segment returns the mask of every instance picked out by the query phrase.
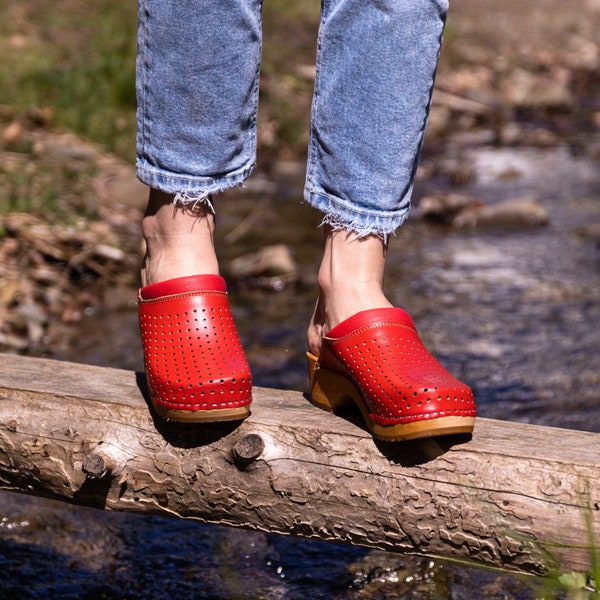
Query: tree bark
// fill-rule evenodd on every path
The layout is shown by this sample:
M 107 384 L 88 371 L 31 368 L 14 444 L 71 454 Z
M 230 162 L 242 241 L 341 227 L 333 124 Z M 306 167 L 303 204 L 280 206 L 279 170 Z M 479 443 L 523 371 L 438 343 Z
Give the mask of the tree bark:
M 149 410 L 144 375 L 135 372 L 0 354 L 0 488 L 113 510 L 153 513 L 428 556 L 459 558 L 516 571 L 541 574 L 552 568 L 584 570 L 590 566 L 594 527 L 600 533 L 600 434 L 478 418 L 473 437 L 452 437 L 400 443 L 378 443 L 363 429 L 359 413 L 336 417 L 314 408 L 300 392 L 256 388 L 251 417 L 240 424 L 181 424 L 163 421 Z

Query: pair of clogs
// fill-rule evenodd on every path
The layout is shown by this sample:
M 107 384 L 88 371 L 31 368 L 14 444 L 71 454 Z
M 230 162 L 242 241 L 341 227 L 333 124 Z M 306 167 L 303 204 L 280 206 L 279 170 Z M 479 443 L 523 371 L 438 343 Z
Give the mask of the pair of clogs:
M 467 386 L 452 376 L 427 350 L 421 341 L 410 316 L 401 308 L 385 308 L 360 312 L 333 328 L 324 338 L 320 356 L 308 355 L 311 400 L 315 405 L 333 413 L 353 403 L 360 409 L 367 427 L 375 438 L 390 441 L 472 432 L 476 410 L 472 392 Z M 224 280 L 217 275 L 201 275 L 174 279 L 143 287 L 139 293 L 139 317 L 146 372 L 152 402 L 157 414 L 170 420 L 200 422 L 239 420 L 249 416 L 252 397 L 251 373 L 232 317 Z

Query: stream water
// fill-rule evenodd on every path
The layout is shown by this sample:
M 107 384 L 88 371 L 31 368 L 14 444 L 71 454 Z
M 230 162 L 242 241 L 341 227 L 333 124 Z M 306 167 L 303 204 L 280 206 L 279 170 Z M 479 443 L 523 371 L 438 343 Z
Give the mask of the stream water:
M 542 227 L 489 226 L 483 229 L 457 229 L 413 217 L 390 243 L 387 289 L 389 297 L 412 314 L 427 345 L 450 370 L 474 387 L 480 416 L 600 432 L 600 248 L 600 171 L 593 157 L 574 155 L 567 147 L 503 149 L 481 146 L 475 150 L 458 146 L 452 156 L 469 165 L 472 175 L 459 189 L 492 203 L 533 194 L 548 212 L 549 223 Z M 301 599 L 309 598 L 526 599 L 538 597 L 533 581 L 458 564 L 157 517 L 109 513 L 4 493 L 0 494 L 0 598 L 229 598 Z M 314 274 L 319 256 L 318 216 L 300 202 L 299 186 L 287 180 L 273 183 L 272 200 L 261 205 L 260 225 L 234 243 L 228 235 L 254 211 L 253 193 L 226 196 L 219 211 L 220 249 L 225 266 L 229 259 L 270 243 L 289 243 L 299 264 L 300 284 L 277 292 L 265 288 L 231 289 L 233 308 L 257 385 L 306 391 L 304 330 L 316 296 Z M 98 308 L 83 319 L 74 346 L 58 350 L 53 358 L 142 370 L 134 296 L 131 301 Z M 417 199 L 444 183 L 434 176 L 418 184 Z

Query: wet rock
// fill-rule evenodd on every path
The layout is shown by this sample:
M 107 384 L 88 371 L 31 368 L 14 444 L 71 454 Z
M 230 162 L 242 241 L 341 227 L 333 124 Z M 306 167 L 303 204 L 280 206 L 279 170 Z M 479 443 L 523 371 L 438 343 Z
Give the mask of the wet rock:
M 543 226 L 547 224 L 549 220 L 548 213 L 542 204 L 534 198 L 525 197 L 504 201 L 497 204 L 467 207 L 456 214 L 452 221 L 452 226 L 459 228 L 529 228 Z
M 296 272 L 296 265 L 289 248 L 282 244 L 263 247 L 256 252 L 239 257 L 233 260 L 230 265 L 230 274 L 237 278 L 244 277 L 272 275 L 281 275 Z
M 523 69 L 515 69 L 504 81 L 502 93 L 504 102 L 508 105 L 518 108 L 562 109 L 571 107 L 573 103 L 573 98 L 570 88 L 570 72 L 565 69 L 556 68 L 548 73 L 532 73 Z
M 8 145 L 12 145 L 16 143 L 22 137 L 23 133 L 23 128 L 21 124 L 13 120 L 4 130 L 2 134 L 2 142 Z
M 229 276 L 236 280 L 239 285 L 272 289 L 279 291 L 298 282 L 298 272 L 296 263 L 288 246 L 281 244 L 266 246 L 256 252 L 241 256 L 231 261 L 229 268 Z
M 23 302 L 19 307 L 19 312 L 24 318 L 26 322 L 28 340 L 36 345 L 40 343 L 44 334 L 47 320 L 46 314 L 42 307 L 39 303 L 31 301 Z
M 596 222 L 594 223 L 589 223 L 579 228 L 577 231 L 578 236 L 585 240 L 592 241 L 600 249 L 600 222 Z
M 39 302 L 32 300 L 32 286 L 25 279 L 19 280 L 12 279 L 8 283 L 7 289 L 0 299 L 0 346 L 11 350 L 18 351 L 24 350 L 40 343 L 44 334 L 47 320 L 46 312 Z
M 439 193 L 423 197 L 420 201 L 417 214 L 419 218 L 442 223 L 451 223 L 458 213 L 467 209 L 480 208 L 485 204 L 483 200 L 470 195 L 454 193 Z

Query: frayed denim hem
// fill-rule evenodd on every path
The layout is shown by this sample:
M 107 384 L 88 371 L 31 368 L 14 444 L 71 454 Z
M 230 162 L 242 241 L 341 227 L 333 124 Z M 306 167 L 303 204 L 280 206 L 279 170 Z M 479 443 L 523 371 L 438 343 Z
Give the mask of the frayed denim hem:
M 193 211 L 199 206 L 206 206 L 214 216 L 216 213 L 212 201 L 212 194 L 207 192 L 183 192 L 175 194 L 173 201 L 173 206 L 181 205 L 185 207 L 189 207 Z
M 211 196 L 218 193 L 234 187 L 241 186 L 254 170 L 254 163 L 222 176 L 212 177 L 205 177 L 187 176 L 169 173 L 148 164 L 138 158 L 136 165 L 136 173 L 139 180 L 152 188 L 175 195 L 174 202 L 185 205 L 203 203 L 207 204 L 214 214 L 214 209 L 210 200 Z
M 320 226 L 328 226 L 334 231 L 345 231 L 355 234 L 359 240 L 373 235 L 380 238 L 387 244 L 389 237 L 395 234 L 396 230 L 407 220 L 410 208 L 410 200 L 405 200 L 397 211 L 359 211 L 336 198 L 317 192 L 306 190 L 304 199 L 313 207 L 325 213 Z

